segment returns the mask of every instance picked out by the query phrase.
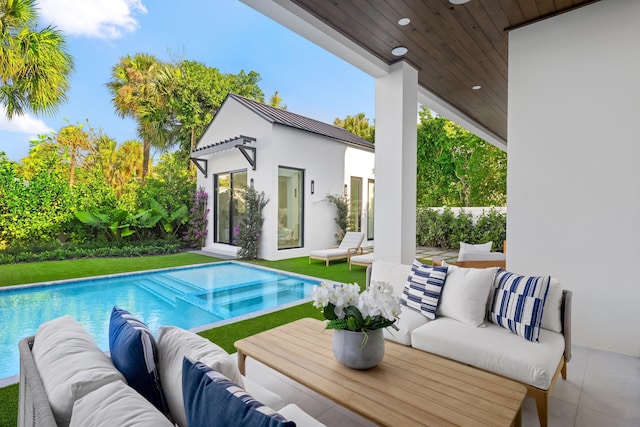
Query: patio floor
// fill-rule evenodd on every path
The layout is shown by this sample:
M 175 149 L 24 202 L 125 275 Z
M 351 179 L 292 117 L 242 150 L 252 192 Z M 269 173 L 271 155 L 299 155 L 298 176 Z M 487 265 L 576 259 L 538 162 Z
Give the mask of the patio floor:
M 549 410 L 549 427 L 577 426 L 582 427 L 625 427 L 640 426 L 640 359 L 614 353 L 573 346 L 573 358 L 567 368 L 568 376 L 566 381 L 559 378 L 550 399 Z M 328 427 L 347 427 L 374 426 L 374 424 L 263 365 L 249 358 L 247 358 L 247 376 L 282 396 L 285 401 L 295 403 Z M 528 427 L 539 426 L 535 403 L 532 398 L 525 398 L 523 406 L 523 426 Z

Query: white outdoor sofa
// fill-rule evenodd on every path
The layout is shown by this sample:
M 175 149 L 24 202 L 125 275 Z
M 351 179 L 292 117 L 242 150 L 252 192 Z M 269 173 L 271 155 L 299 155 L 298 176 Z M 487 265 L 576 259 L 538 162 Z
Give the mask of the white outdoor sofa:
M 421 313 L 403 305 L 397 324 L 399 331 L 387 328 L 384 333 L 387 339 L 488 371 L 519 382 L 527 387 L 527 395 L 535 399 L 541 427 L 547 426 L 549 396 L 559 375 L 566 379 L 566 365 L 571 359 L 571 312 L 572 292 L 561 288 L 559 281 L 552 278 L 544 307 L 539 342 L 531 342 L 502 327 L 488 321 L 486 317 L 487 295 L 483 300 L 476 300 L 473 310 L 480 314 L 480 325 L 472 326 L 459 320 L 443 315 L 440 310 L 446 308 L 460 319 L 467 321 L 466 306 L 471 302 L 463 300 L 478 283 L 477 277 L 492 278 L 497 271 L 496 267 L 484 269 L 449 266 L 435 320 L 428 319 Z M 367 270 L 367 286 L 371 280 L 391 283 L 397 295 L 402 295 L 412 266 L 387 262 L 375 261 Z M 456 291 L 447 288 L 447 280 L 455 280 L 456 286 L 464 285 Z M 466 289 L 463 277 L 469 277 Z M 460 299 L 459 303 L 454 298 Z

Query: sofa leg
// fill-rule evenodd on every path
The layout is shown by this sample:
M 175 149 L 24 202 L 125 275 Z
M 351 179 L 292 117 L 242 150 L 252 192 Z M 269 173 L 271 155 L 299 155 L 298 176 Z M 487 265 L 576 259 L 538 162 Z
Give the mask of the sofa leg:
M 548 394 L 543 393 L 535 397 L 539 421 L 541 427 L 547 427 L 548 413 Z
M 561 369 L 561 375 L 564 380 L 566 380 L 567 376 L 567 366 L 566 362 L 564 362 Z

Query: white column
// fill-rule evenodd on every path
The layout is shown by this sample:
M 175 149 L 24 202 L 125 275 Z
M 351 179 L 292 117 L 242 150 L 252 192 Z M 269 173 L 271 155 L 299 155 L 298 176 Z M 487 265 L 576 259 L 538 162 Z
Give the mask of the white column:
M 381 261 L 399 262 L 410 264 L 415 257 L 416 215 L 416 159 L 417 137 L 417 107 L 418 71 L 403 60 L 390 66 L 390 73 L 376 80 L 375 145 L 375 216 L 374 223 L 375 245 L 375 259 Z

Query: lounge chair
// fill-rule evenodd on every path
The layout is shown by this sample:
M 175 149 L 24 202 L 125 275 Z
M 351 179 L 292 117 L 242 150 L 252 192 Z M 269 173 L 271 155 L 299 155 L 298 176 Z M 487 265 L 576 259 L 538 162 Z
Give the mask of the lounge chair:
M 331 260 L 342 259 L 350 259 L 351 255 L 362 253 L 361 245 L 364 238 L 364 233 L 358 232 L 347 232 L 343 238 L 340 244 L 337 248 L 332 248 L 312 251 L 309 256 L 309 265 L 312 259 L 316 259 L 325 260 L 327 267 Z
M 373 252 L 368 252 L 370 253 L 366 253 L 358 255 L 351 256 L 349 259 L 349 269 L 351 270 L 352 269 L 352 265 L 358 265 L 367 267 L 371 265 L 372 264 L 374 260 L 374 256 Z

